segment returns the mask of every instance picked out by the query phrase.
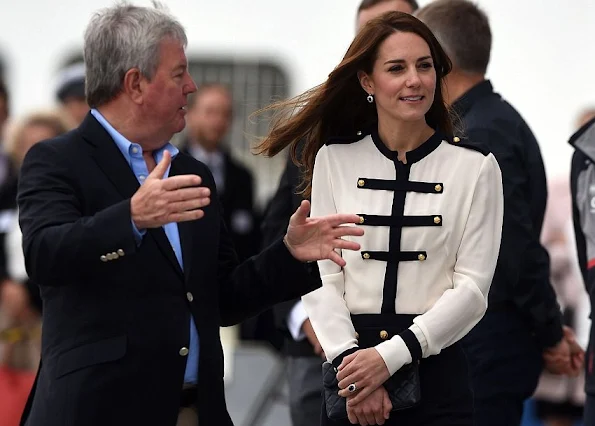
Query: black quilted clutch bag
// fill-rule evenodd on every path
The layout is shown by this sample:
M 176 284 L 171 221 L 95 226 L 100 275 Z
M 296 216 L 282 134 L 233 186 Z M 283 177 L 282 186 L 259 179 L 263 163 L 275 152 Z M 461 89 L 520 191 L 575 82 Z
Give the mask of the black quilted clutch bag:
M 402 410 L 413 407 L 419 403 L 421 398 L 420 388 L 419 367 L 417 361 L 403 367 L 387 380 L 384 384 L 392 404 L 392 411 Z M 330 362 L 324 362 L 322 368 L 324 393 L 326 412 L 329 419 L 334 420 L 339 420 L 347 418 L 346 399 L 338 395 L 339 390 L 336 370 Z

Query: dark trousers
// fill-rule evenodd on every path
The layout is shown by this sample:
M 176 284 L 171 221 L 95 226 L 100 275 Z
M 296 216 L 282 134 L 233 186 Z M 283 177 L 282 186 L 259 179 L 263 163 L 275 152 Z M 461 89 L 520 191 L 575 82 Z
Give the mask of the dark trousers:
M 532 395 L 536 387 L 543 367 L 542 354 L 523 318 L 514 310 L 493 312 L 488 311 L 482 320 L 462 341 L 469 363 L 470 375 L 474 398 L 474 426 L 519 426 L 522 418 L 524 401 Z
M 459 343 L 445 349 L 438 355 L 423 359 L 420 365 L 421 404 L 417 407 L 401 411 L 392 412 L 389 419 L 384 425 L 389 426 L 472 426 L 473 418 L 472 396 L 469 384 L 467 362 Z M 329 420 L 323 410 L 322 426 L 344 426 L 351 425 L 347 419 L 337 422 Z
M 289 356 L 287 359 L 287 368 L 289 395 L 290 411 L 292 426 L 315 426 L 319 423 L 320 415 L 320 409 L 322 398 L 322 365 L 323 361 L 320 357 L 314 356 Z

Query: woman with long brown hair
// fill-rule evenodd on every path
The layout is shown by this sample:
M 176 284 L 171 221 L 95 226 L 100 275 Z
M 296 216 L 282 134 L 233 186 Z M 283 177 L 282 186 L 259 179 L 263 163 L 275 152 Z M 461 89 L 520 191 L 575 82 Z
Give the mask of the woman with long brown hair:
M 419 20 L 405 13 L 391 12 L 366 23 L 326 82 L 297 98 L 271 107 L 292 114 L 277 119 L 269 136 L 260 144 L 260 151 L 272 156 L 290 145 L 295 159 L 298 145 L 304 143 L 299 160 L 305 168 L 304 195 L 311 196 L 313 217 L 338 212 L 358 213 L 366 235 L 352 238 L 361 244 L 361 252 L 340 252 L 347 264 L 343 268 L 325 260 L 318 263 L 323 287 L 303 297 L 304 305 L 329 362 L 323 366 L 326 405 L 322 418 L 323 425 L 367 424 L 414 425 L 472 425 L 472 401 L 464 355 L 457 342 L 482 318 L 499 251 L 503 211 L 503 197 L 500 171 L 494 156 L 453 136 L 451 117 L 442 97 L 442 80 L 450 70 L 450 61 L 429 29 Z

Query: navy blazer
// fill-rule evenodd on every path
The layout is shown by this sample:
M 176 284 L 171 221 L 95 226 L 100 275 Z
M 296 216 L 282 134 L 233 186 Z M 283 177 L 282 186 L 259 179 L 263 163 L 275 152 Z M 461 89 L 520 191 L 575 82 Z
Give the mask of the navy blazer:
M 189 341 L 189 314 L 194 316 L 200 338 L 200 352 L 197 401 L 200 425 L 232 425 L 224 400 L 223 357 L 219 333 L 220 326 L 235 324 L 274 304 L 302 295 L 318 287 L 320 282 L 309 275 L 305 266 L 291 256 L 280 239 L 260 254 L 239 264 L 227 230 L 223 222 L 213 178 L 205 165 L 182 153 L 173 160 L 169 175 L 198 174 L 212 191 L 211 204 L 204 208 L 205 216 L 199 220 L 178 224 L 185 268 L 182 272 L 162 228 L 149 229 L 137 248 L 131 224 L 130 199 L 140 185 L 107 131 L 89 114 L 80 127 L 64 135 L 35 145 L 25 157 L 19 182 L 18 202 L 27 270 L 32 280 L 40 286 L 44 306 L 43 317 L 42 362 L 23 417 L 23 424 L 30 426 L 85 426 L 176 425 Z
M 549 279 L 550 268 L 548 252 L 539 241 L 547 202 L 547 184 L 545 170 L 538 143 L 529 127 L 519 113 L 494 90 L 490 82 L 486 80 L 476 85 L 455 102 L 453 107 L 461 119 L 460 125 L 464 131 L 463 139 L 472 144 L 478 144 L 488 148 L 495 156 L 501 169 L 505 204 L 501 244 L 498 262 L 489 295 L 488 311 L 513 309 L 523 316 L 540 346 L 546 348 L 556 345 L 562 338 L 562 317 L 555 293 Z

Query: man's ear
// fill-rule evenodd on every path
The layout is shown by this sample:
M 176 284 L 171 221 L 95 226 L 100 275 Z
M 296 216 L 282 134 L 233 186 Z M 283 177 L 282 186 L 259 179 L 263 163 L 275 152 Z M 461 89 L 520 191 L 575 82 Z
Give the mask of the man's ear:
M 129 97 L 132 101 L 138 104 L 141 104 L 143 100 L 143 92 L 145 79 L 144 77 L 138 68 L 132 68 L 126 72 L 123 81 L 123 90 Z
M 372 79 L 370 78 L 368 74 L 363 71 L 358 71 L 357 76 L 361 86 L 366 93 L 368 94 L 372 94 L 373 95 L 375 93 L 374 86 Z

